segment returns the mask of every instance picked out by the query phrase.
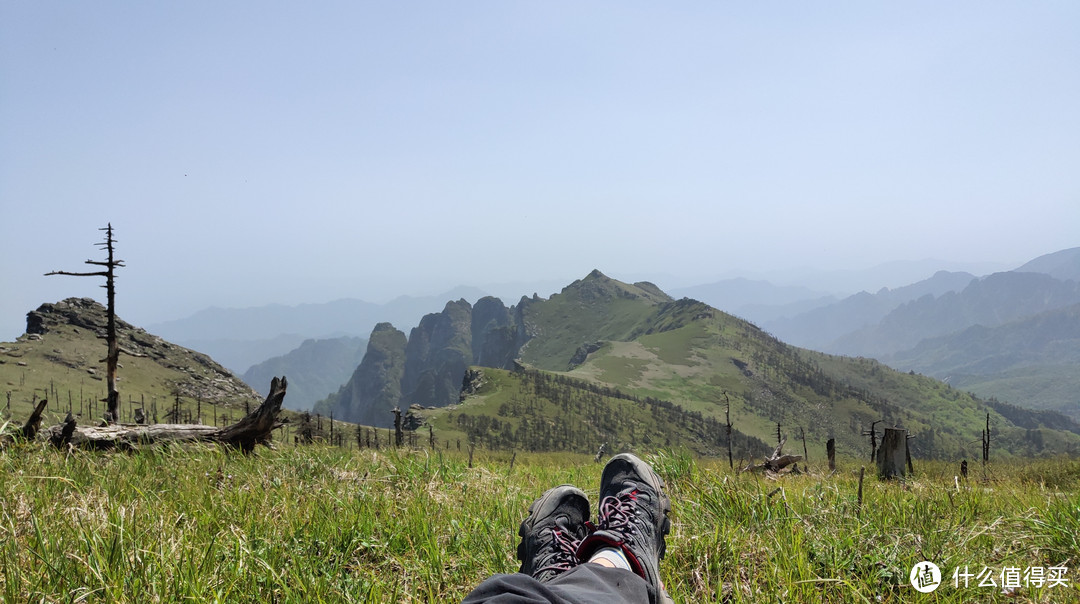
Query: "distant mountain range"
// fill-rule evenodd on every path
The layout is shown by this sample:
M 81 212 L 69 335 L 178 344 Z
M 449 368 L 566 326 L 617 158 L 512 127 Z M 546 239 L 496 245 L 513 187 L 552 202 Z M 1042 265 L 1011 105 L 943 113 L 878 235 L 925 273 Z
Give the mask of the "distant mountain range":
M 892 289 L 883 288 L 874 294 L 862 292 L 833 303 L 821 306 L 788 318 L 782 318 L 763 322 L 762 327 L 787 342 L 804 347 L 819 350 L 830 350 L 838 338 L 878 324 L 897 308 L 906 303 L 928 297 L 932 299 L 963 288 L 977 278 L 969 273 L 952 273 L 940 271 L 928 279 L 903 287 Z
M 864 292 L 783 318 L 747 313 L 748 318 L 761 321 L 762 326 L 788 343 L 836 354 L 876 358 L 902 370 L 914 370 L 950 380 L 957 387 L 968 388 L 982 396 L 999 398 L 1027 407 L 1056 409 L 1080 419 L 1080 390 L 1074 387 L 1080 372 L 1073 353 L 1078 343 L 1067 338 L 1073 316 L 1067 309 L 1080 302 L 1080 248 L 1073 248 L 1038 257 L 1014 270 L 977 278 L 971 274 L 939 272 L 927 280 L 894 290 L 884 289 L 874 294 Z M 1015 347 L 1018 338 L 1026 343 L 1022 350 Z M 975 348 L 979 333 L 987 337 Z M 1036 329 L 1051 323 L 1054 329 Z
M 1014 272 L 1033 272 L 1046 274 L 1063 281 L 1080 281 L 1080 248 L 1073 248 L 1041 256 L 1017 268 Z
M 670 290 L 673 298 L 688 297 L 752 322 L 790 345 L 837 354 L 874 358 L 936 376 L 951 374 L 954 385 L 966 384 L 981 395 L 1037 407 L 1059 409 L 1080 418 L 1080 400 L 1067 389 L 1050 387 L 1032 375 L 1057 376 L 1063 369 L 1032 364 L 1007 369 L 1008 375 L 980 374 L 976 377 L 934 366 L 929 359 L 919 359 L 921 342 L 942 338 L 975 326 L 994 327 L 1080 302 L 1080 247 L 1038 257 L 1014 270 L 979 276 L 970 272 L 939 270 L 927 278 L 895 287 L 837 298 L 835 278 L 870 280 L 870 274 L 820 274 L 821 286 L 777 285 L 760 279 L 738 278 Z M 227 366 L 241 373 L 272 357 L 284 357 L 306 341 L 367 336 L 378 323 L 409 327 L 454 299 L 473 304 L 486 297 L 482 289 L 462 287 L 439 296 L 403 297 L 381 305 L 355 300 L 287 307 L 273 306 L 245 309 L 208 309 L 187 318 L 150 327 L 185 346 L 206 351 Z M 348 377 L 337 363 L 326 363 L 326 375 L 314 379 L 316 391 L 292 400 L 313 401 L 339 389 Z M 909 263 L 891 269 L 894 276 L 930 268 L 931 263 Z M 319 368 L 301 362 L 297 369 L 307 374 Z M 803 274 L 804 284 L 816 274 Z M 785 282 L 794 283 L 794 276 L 786 276 Z
M 182 319 L 150 325 L 148 329 L 182 345 L 205 351 L 227 367 L 241 374 L 256 364 L 291 351 L 308 339 L 328 339 L 346 336 L 366 337 L 377 323 L 385 321 L 401 324 L 415 323 L 425 314 L 440 309 L 447 299 L 461 298 L 475 300 L 487 294 L 475 288 L 462 286 L 437 296 L 418 297 L 402 296 L 384 304 L 376 304 L 355 299 L 345 299 L 323 304 L 303 304 L 295 306 L 273 305 L 249 308 L 209 308 Z
M 867 356 L 877 358 L 914 347 L 923 340 L 959 331 L 975 325 L 991 327 L 1065 306 L 1080 303 L 1080 283 L 1073 281 L 1061 281 L 1041 273 L 1009 272 L 995 274 L 971 281 L 966 287 L 958 292 L 947 292 L 938 296 L 928 295 L 897 306 L 874 325 L 862 328 L 842 336 L 823 348 L 827 352 L 852 356 Z
M 308 410 L 318 401 L 337 391 L 341 384 L 347 381 L 362 359 L 367 348 L 367 339 L 355 337 L 343 337 L 320 340 L 310 339 L 305 341 L 297 348 L 284 355 L 272 358 L 249 368 L 241 377 L 262 395 L 267 396 L 272 377 L 284 375 L 290 376 L 288 396 L 282 406 L 296 410 Z

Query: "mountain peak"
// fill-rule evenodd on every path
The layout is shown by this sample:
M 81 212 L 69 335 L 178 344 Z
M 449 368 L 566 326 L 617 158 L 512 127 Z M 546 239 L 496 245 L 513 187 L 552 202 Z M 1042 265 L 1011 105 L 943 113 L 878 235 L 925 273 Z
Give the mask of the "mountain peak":
M 575 281 L 562 290 L 562 294 L 573 294 L 583 300 L 610 299 L 618 298 L 637 299 L 653 304 L 661 304 L 673 301 L 673 298 L 651 283 L 643 282 L 628 284 L 607 276 L 598 269 L 594 269 L 585 277 Z

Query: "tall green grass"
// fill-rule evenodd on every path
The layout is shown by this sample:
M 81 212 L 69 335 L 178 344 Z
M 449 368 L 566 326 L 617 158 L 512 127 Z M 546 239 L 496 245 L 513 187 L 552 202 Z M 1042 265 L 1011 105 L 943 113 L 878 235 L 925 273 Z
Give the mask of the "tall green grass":
M 456 602 L 489 574 L 516 571 L 517 527 L 532 500 L 556 483 L 578 484 L 595 500 L 601 467 L 588 456 L 557 454 L 516 454 L 496 453 L 477 451 L 472 469 L 463 454 L 421 451 L 351 451 L 321 446 L 264 450 L 248 457 L 213 447 L 178 447 L 128 454 L 57 451 L 39 444 L 23 444 L 0 451 L 0 601 L 13 602 Z M 1020 590 L 1019 601 L 1056 602 L 1080 601 L 1080 461 L 1056 460 L 997 467 L 956 487 L 949 467 L 927 464 L 908 482 L 883 483 L 867 476 L 860 507 L 854 467 L 831 475 L 812 473 L 772 480 L 749 474 L 734 475 L 725 466 L 677 451 L 645 456 L 667 481 L 675 520 L 661 574 L 678 602 L 960 602 L 1001 600 L 1000 589 L 951 587 L 953 567 L 1068 566 L 1071 586 Z M 947 577 L 935 594 L 917 594 L 907 581 L 912 564 L 922 560 L 936 561 Z

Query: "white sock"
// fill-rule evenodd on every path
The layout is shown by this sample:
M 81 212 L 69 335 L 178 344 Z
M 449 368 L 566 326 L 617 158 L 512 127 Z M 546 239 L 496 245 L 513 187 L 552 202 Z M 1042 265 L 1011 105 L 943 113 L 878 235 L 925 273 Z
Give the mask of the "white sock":
M 614 567 L 626 570 L 632 570 L 628 560 L 622 551 L 618 549 L 607 547 L 609 548 L 603 548 L 595 552 L 587 562 L 593 562 L 599 559 L 603 559 L 611 563 Z

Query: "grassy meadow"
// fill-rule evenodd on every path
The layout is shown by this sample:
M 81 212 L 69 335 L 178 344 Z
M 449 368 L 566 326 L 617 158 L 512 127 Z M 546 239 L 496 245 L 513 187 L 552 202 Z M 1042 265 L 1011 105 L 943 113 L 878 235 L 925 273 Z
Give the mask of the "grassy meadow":
M 471 469 L 465 454 L 452 451 L 343 449 L 321 445 L 264 449 L 249 457 L 215 447 L 172 447 L 129 453 L 60 452 L 40 443 L 14 444 L 0 452 L 0 602 L 454 602 L 491 573 L 516 571 L 516 531 L 529 503 L 547 488 L 567 481 L 583 488 L 595 502 L 601 468 L 590 456 L 477 451 Z M 954 466 L 917 462 L 917 474 L 902 484 L 866 477 L 861 507 L 857 499 L 857 462 L 849 461 L 833 476 L 812 465 L 808 473 L 771 480 L 758 475 L 732 473 L 725 463 L 669 451 L 645 456 L 667 481 L 673 504 L 673 527 L 661 572 L 676 602 L 985 602 L 989 601 L 1080 602 L 1080 461 L 1060 459 L 973 466 L 969 482 L 954 483 Z M 1067 584 L 1002 593 L 1001 587 L 953 587 L 952 571 L 959 565 L 977 574 L 984 566 L 998 574 L 1009 568 L 1068 567 Z M 918 594 L 909 583 L 909 569 L 922 559 L 936 562 L 944 574 L 941 586 L 932 594 Z

